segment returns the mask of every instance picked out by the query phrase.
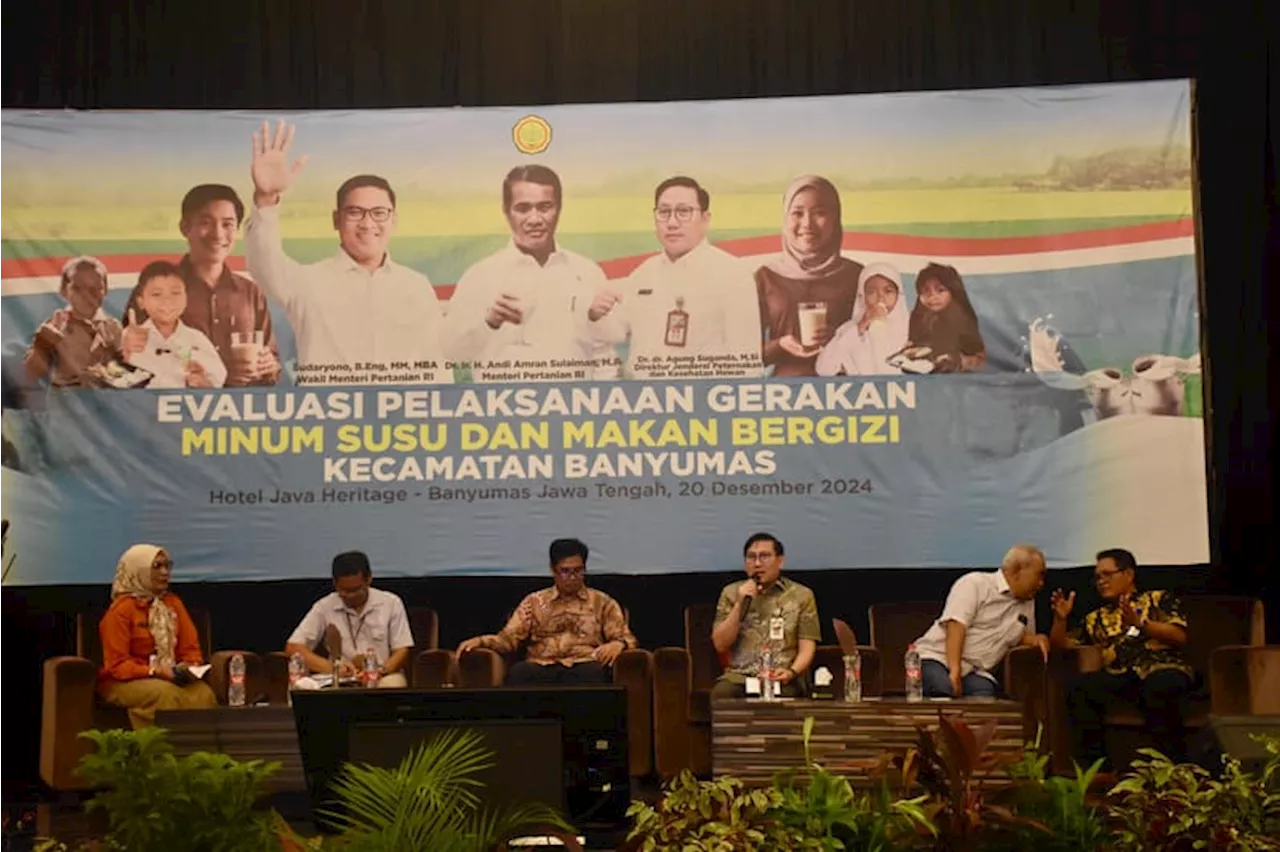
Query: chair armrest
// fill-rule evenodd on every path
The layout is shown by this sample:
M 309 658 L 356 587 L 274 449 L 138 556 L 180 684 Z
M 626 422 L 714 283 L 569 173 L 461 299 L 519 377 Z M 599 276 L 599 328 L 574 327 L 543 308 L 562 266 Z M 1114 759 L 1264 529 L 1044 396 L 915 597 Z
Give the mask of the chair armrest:
M 272 651 L 263 659 L 266 690 L 269 702 L 274 705 L 288 704 L 289 680 L 289 664 L 290 654 L 283 651 Z
M 1102 647 L 1093 645 L 1075 645 L 1067 648 L 1052 649 L 1046 669 L 1045 686 L 1046 705 L 1044 715 L 1046 729 L 1041 741 L 1042 749 L 1047 745 L 1053 756 L 1054 771 L 1060 774 L 1071 774 L 1073 770 L 1071 747 L 1072 742 L 1071 729 L 1072 724 L 1067 707 L 1067 691 L 1080 675 L 1102 669 Z
M 1280 715 L 1280 645 L 1260 646 L 1222 646 L 1212 651 L 1210 663 L 1211 714 L 1227 716 L 1250 715 Z
M 690 694 L 692 686 L 692 661 L 687 649 L 678 647 L 666 647 L 655 650 L 652 655 L 653 671 L 653 729 L 655 764 L 658 774 L 663 778 L 671 778 L 690 765 Z
M 650 652 L 642 649 L 624 651 L 613 663 L 613 682 L 624 687 L 627 695 L 629 764 L 631 776 L 639 777 L 647 775 L 652 769 L 653 657 Z
M 1023 701 L 1041 696 L 1044 690 L 1046 673 L 1046 662 L 1039 648 L 1022 645 L 1011 650 L 1006 657 L 1004 669 L 1004 686 L 1006 694 L 1015 699 Z
M 484 648 L 476 648 L 462 655 L 457 659 L 458 682 L 462 688 L 479 688 L 500 686 L 504 682 L 506 670 L 505 660 L 498 652 Z
M 863 693 L 864 697 L 873 697 L 883 695 L 883 672 L 884 658 L 876 647 L 859 645 L 858 649 L 861 660 L 862 670 Z
M 433 649 L 420 652 L 414 663 L 412 685 L 416 688 L 438 688 L 459 683 L 460 679 L 458 662 L 453 651 L 442 649 Z
M 80 733 L 93 728 L 97 669 L 91 661 L 81 657 L 61 656 L 45 660 L 43 666 L 41 735 L 40 746 L 40 776 L 45 783 L 57 790 L 88 789 L 88 784 L 74 771 L 81 757 L 92 751 L 93 744 L 79 737 Z
M 1007 654 L 1004 665 L 1004 690 L 1009 697 L 1021 703 L 1023 710 L 1023 728 L 1024 742 L 1035 742 L 1048 718 L 1047 663 L 1040 649 L 1036 647 L 1022 646 L 1013 649 Z M 1043 749 L 1048 750 L 1048 743 L 1042 735 L 1040 741 Z
M 1102 647 L 1094 645 L 1076 645 L 1068 648 L 1051 650 L 1048 665 L 1048 677 L 1052 679 L 1063 676 L 1070 677 L 1080 674 L 1101 670 L 1103 666 Z
M 226 705 L 230 680 L 229 666 L 233 656 L 239 653 L 243 656 L 246 668 L 245 687 L 245 704 L 253 704 L 263 697 L 271 698 L 266 670 L 262 659 L 257 653 L 236 649 L 214 651 L 209 660 L 211 668 L 206 677 L 206 681 L 213 690 L 219 704 Z

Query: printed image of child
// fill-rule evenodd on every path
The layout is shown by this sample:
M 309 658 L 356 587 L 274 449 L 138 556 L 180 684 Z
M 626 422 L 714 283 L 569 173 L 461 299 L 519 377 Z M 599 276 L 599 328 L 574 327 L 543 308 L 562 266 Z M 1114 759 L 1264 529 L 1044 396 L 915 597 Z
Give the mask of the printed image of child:
M 144 267 L 129 302 L 139 307 L 129 309 L 123 336 L 123 351 L 125 362 L 153 374 L 149 388 L 202 388 L 223 387 L 228 370 L 207 335 L 184 324 L 181 317 L 187 306 L 186 284 L 177 265 L 167 261 L 155 261 Z
M 37 330 L 24 358 L 25 373 L 32 380 L 48 379 L 52 387 L 79 387 L 93 384 L 85 374 L 89 367 L 106 364 L 119 356 L 122 340 L 122 330 L 119 321 L 105 313 L 102 308 L 108 285 L 107 270 L 102 262 L 93 257 L 81 256 L 70 259 L 62 268 L 59 292 L 69 306 L 55 311 Z
M 859 274 L 859 294 L 852 318 L 840 326 L 830 342 L 822 349 L 816 361 L 816 373 L 821 376 L 846 375 L 876 375 L 901 373 L 901 369 L 887 363 L 888 359 L 903 348 L 908 338 L 909 313 L 902 293 L 901 276 L 895 267 L 886 263 L 870 263 Z
M 971 304 L 960 275 L 954 267 L 930 262 L 917 276 L 915 282 L 917 300 L 910 316 L 908 334 L 911 357 L 927 358 L 934 363 L 934 372 L 966 372 L 980 370 L 986 363 L 986 352 L 976 313 Z

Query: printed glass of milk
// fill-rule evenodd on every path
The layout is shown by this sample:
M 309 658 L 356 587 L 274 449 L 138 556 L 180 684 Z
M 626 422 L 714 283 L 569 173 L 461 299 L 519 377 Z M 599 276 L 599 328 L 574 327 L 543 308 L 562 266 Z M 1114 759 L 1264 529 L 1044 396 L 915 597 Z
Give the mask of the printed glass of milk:
M 241 363 L 251 366 L 256 363 L 258 356 L 264 346 L 264 331 L 259 330 L 251 331 L 232 331 L 232 358 Z
M 534 313 L 537 307 L 537 300 L 533 293 L 526 292 L 515 297 L 516 309 L 521 312 L 520 333 L 518 343 L 523 346 L 533 346 L 528 330 Z
M 800 340 L 801 347 L 809 348 L 817 345 L 818 338 L 827 325 L 828 306 L 826 302 L 803 302 L 798 305 Z

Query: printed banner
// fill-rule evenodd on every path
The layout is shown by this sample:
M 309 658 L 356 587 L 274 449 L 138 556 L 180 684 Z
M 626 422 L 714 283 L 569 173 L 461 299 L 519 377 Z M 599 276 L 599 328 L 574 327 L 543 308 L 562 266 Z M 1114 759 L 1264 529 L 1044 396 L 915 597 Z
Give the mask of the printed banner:
M 761 528 L 781 537 L 793 568 L 992 566 L 1015 540 L 1041 545 L 1053 566 L 1086 565 L 1100 547 L 1127 546 L 1145 563 L 1201 564 L 1209 554 L 1188 85 L 1186 81 L 1061 88 L 697 103 L 300 113 L 3 113 L 3 310 L 5 583 L 106 582 L 118 553 L 136 540 L 166 545 L 192 581 L 323 576 L 335 551 L 366 549 L 381 575 L 542 574 L 548 539 L 573 535 L 589 542 L 595 572 L 725 571 L 740 566 L 741 541 Z

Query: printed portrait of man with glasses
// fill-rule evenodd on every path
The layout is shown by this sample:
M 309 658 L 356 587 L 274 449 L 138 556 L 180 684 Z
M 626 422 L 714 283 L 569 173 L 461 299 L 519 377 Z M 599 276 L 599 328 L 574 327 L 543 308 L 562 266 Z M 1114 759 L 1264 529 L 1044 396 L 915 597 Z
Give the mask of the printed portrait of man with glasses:
M 589 316 L 595 333 L 603 340 L 614 344 L 630 339 L 624 375 L 629 378 L 757 377 L 762 374 L 760 316 L 752 270 L 742 260 L 707 242 L 707 234 L 711 222 L 710 195 L 694 178 L 676 175 L 663 181 L 655 188 L 653 215 L 655 234 L 662 251 L 642 263 L 621 285 L 605 287 L 593 302 Z
M 442 315 L 437 295 L 425 274 L 393 262 L 388 247 L 397 225 L 396 195 L 387 179 L 367 173 L 351 177 L 338 188 L 332 222 L 340 244 L 334 256 L 311 264 L 299 264 L 284 252 L 280 228 L 281 200 L 307 162 L 305 157 L 289 160 L 295 128 L 281 121 L 274 133 L 266 122 L 253 135 L 252 176 L 254 187 L 254 211 L 246 229 L 246 253 L 249 272 L 269 297 L 284 308 L 297 338 L 298 383 L 328 379 L 336 367 L 351 374 L 351 380 L 370 384 L 452 382 L 452 370 L 445 370 L 440 344 Z

